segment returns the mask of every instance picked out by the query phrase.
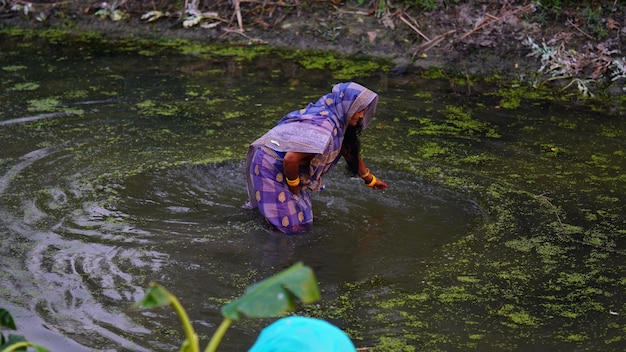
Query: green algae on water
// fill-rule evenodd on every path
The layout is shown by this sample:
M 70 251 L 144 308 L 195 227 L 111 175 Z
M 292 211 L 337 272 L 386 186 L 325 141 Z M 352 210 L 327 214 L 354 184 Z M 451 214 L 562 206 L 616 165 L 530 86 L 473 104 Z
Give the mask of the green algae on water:
M 16 84 L 11 88 L 8 90 L 17 91 L 31 91 L 35 90 L 39 88 L 39 83 L 29 82 L 27 83 L 18 83 Z

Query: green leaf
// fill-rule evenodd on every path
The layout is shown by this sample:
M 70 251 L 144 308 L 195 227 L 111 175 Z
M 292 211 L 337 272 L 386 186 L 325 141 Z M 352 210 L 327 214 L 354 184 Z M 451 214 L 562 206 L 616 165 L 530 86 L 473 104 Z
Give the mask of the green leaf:
M 259 318 L 280 316 L 287 312 L 292 311 L 295 307 L 295 299 L 298 298 L 304 303 L 311 303 L 319 300 L 321 296 L 314 273 L 310 268 L 305 266 L 300 262 L 287 269 L 273 276 L 247 288 L 243 296 L 227 305 L 222 307 L 221 311 L 223 316 L 234 320 L 240 320 L 242 315 Z
M 146 294 L 142 300 L 136 303 L 136 306 L 144 308 L 150 308 L 166 306 L 171 304 L 173 299 L 173 295 L 166 289 L 160 285 L 156 283 L 151 283 L 149 288 Z
M 0 327 L 7 328 L 12 330 L 16 330 L 16 326 L 12 317 L 8 310 L 4 309 L 5 308 L 0 308 Z

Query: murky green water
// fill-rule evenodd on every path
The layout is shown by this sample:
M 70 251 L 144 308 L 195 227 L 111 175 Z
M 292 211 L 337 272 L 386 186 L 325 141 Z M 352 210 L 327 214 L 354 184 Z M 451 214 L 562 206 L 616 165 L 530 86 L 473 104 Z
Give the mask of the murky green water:
M 332 69 L 310 69 L 302 54 L 254 52 L 252 48 L 238 48 L 239 57 L 218 55 L 221 49 L 203 50 L 190 46 L 161 46 L 141 42 L 121 43 L 0 35 L 0 267 L 0 301 L 15 315 L 21 334 L 56 351 L 176 351 L 182 338 L 178 320 L 169 309 L 146 311 L 131 308 L 151 281 L 158 281 L 179 297 L 205 344 L 221 320 L 219 307 L 242 293 L 244 288 L 300 260 L 314 268 L 324 299 L 314 306 L 299 307 L 297 312 L 330 320 L 348 332 L 358 347 L 375 347 L 385 351 L 620 350 L 626 348 L 626 282 L 625 169 L 626 122 L 620 113 L 613 115 L 574 104 L 522 98 L 523 88 L 475 84 L 469 97 L 461 81 L 456 92 L 447 79 L 389 76 L 380 72 L 352 77 L 380 94 L 379 112 L 371 128 L 363 133 L 364 155 L 372 171 L 392 185 L 386 193 L 373 192 L 338 168 L 326 180 L 327 189 L 314 196 L 315 224 L 308 234 L 290 237 L 266 231 L 258 214 L 241 208 L 246 196 L 242 166 L 247 144 L 273 126 L 282 115 L 318 98 L 351 70 L 327 60 Z M 220 351 L 245 351 L 269 320 L 245 320 L 230 327 Z

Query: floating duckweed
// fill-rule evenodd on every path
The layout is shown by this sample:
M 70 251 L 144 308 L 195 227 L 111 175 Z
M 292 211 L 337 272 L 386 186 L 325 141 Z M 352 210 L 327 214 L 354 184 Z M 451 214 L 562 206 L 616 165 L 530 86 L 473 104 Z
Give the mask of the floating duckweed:
M 559 245 L 553 243 L 547 242 L 543 242 L 537 246 L 536 250 L 538 254 L 544 257 L 552 257 L 559 256 L 566 252 L 566 250 Z
M 485 135 L 486 137 L 499 138 L 500 136 L 493 127 L 490 127 L 488 123 L 479 120 L 473 119 L 471 110 L 458 106 L 446 105 L 444 110 L 442 112 L 447 118 L 447 123 L 453 127 L 455 132 L 461 134 L 467 134 L 472 135 L 481 133 Z
M 504 243 L 506 247 L 512 248 L 518 251 L 525 252 L 529 252 L 534 248 L 536 247 L 537 243 L 536 244 L 537 239 L 519 238 L 517 239 L 507 241 Z
M 565 311 L 561 311 L 557 313 L 560 314 L 558 315 L 564 317 L 562 318 L 574 319 L 578 318 L 580 315 L 580 314 L 573 312 Z
M 417 293 L 413 294 L 410 294 L 406 296 L 406 299 L 410 301 L 415 301 L 419 302 L 428 300 L 431 297 L 426 293 Z
M 28 83 L 19 83 L 14 85 L 10 90 L 15 91 L 30 91 L 35 90 L 39 88 L 39 84 L 38 83 L 30 82 Z
M 158 53 L 152 50 L 147 50 L 145 49 L 143 50 L 138 51 L 138 54 L 149 57 L 155 56 Z
M 431 92 L 427 90 L 422 90 L 424 91 L 419 91 L 413 95 L 416 97 L 422 99 L 432 99 L 432 92 Z
M 546 88 L 531 87 L 523 84 L 514 83 L 507 88 L 503 88 L 491 93 L 485 94 L 487 95 L 501 96 L 501 99 L 498 106 L 505 109 L 516 109 L 520 107 L 522 100 L 527 99 L 527 100 L 534 99 L 536 100 L 550 98 L 554 99 L 550 91 Z
M 28 111 L 37 112 L 41 112 L 54 110 L 59 104 L 58 100 L 54 98 L 46 98 L 42 99 L 34 99 L 28 101 Z
M 586 284 L 587 282 L 587 276 L 586 274 L 576 273 L 561 273 L 559 278 L 557 279 L 557 283 L 562 284 L 566 286 L 581 286 Z
M 14 72 L 27 69 L 27 67 L 23 65 L 8 65 L 1 68 L 5 71 L 12 72 Z
M 379 344 L 370 351 L 377 352 L 412 352 L 416 350 L 414 346 L 408 345 L 405 340 L 397 338 L 391 337 L 386 337 L 382 336 L 380 340 Z
M 351 80 L 357 77 L 367 76 L 373 72 L 380 71 L 384 71 L 387 69 L 385 67 L 381 67 L 378 63 L 370 61 L 361 61 L 357 62 L 347 62 L 343 64 L 341 68 L 333 72 L 333 77 L 338 80 Z
M 583 334 L 572 334 L 565 337 L 564 338 L 565 341 L 572 342 L 580 342 L 584 341 L 588 339 L 588 336 Z
M 136 104 L 140 114 L 150 116 L 158 115 L 163 116 L 176 116 L 180 111 L 179 107 L 173 103 L 162 103 L 158 104 L 151 100 L 145 100 L 147 101 L 140 102 Z
M 393 299 L 395 300 L 390 300 L 379 302 L 379 307 L 384 309 L 395 308 L 402 306 L 406 303 L 406 301 L 402 299 Z
M 438 155 L 443 154 L 445 154 L 448 150 L 449 149 L 438 145 L 436 142 L 427 142 L 419 147 L 419 151 L 423 158 L 431 158 Z
M 457 280 L 460 282 L 469 283 L 475 283 L 480 282 L 480 280 L 474 276 L 457 276 Z
M 331 71 L 335 79 L 344 80 L 354 79 L 355 77 L 368 75 L 376 71 L 386 71 L 386 67 L 372 60 L 357 60 L 345 58 L 342 58 L 332 54 L 313 51 L 304 53 L 298 57 L 293 58 L 305 68 L 309 70 L 316 69 Z
M 241 111 L 224 111 L 223 114 L 225 119 L 233 119 L 240 118 L 246 116 L 246 113 Z
M 615 337 L 605 340 L 605 344 L 610 345 L 608 344 L 618 343 L 622 341 L 623 339 L 623 337 L 621 336 L 613 336 Z
M 388 317 L 388 314 L 386 313 L 379 313 L 374 316 L 374 319 L 380 322 L 386 322 Z
M 463 163 L 475 165 L 481 165 L 487 162 L 496 160 L 492 157 L 487 155 L 481 154 L 483 155 L 472 155 L 461 159 L 459 160 Z
M 609 161 L 608 157 L 603 155 L 597 155 L 593 154 L 595 155 L 591 155 L 591 159 L 588 163 L 594 167 L 598 168 L 602 168 L 604 169 L 608 168 L 610 164 Z
M 518 307 L 510 304 L 506 304 L 500 309 L 499 314 L 506 317 L 510 319 L 511 322 L 517 325 L 535 326 L 538 322 L 536 318 L 532 316 L 526 311 L 522 307 Z
M 449 78 L 445 71 L 442 68 L 434 66 L 430 66 L 428 69 L 422 72 L 422 76 L 431 79 L 445 79 L 447 80 Z

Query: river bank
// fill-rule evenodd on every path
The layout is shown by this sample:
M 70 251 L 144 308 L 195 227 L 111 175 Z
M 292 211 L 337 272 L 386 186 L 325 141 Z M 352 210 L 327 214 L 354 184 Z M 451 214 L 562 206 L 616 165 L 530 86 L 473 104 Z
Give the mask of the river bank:
M 188 2 L 184 17 L 177 8 L 180 3 L 166 0 L 149 4 L 124 2 L 98 3 L 84 1 L 35 3 L 8 1 L 0 9 L 0 28 L 26 28 L 33 29 L 54 28 L 73 32 L 96 31 L 105 36 L 177 39 L 181 38 L 210 43 L 226 43 L 234 45 L 268 45 L 279 48 L 334 51 L 342 55 L 380 57 L 392 60 L 392 72 L 398 74 L 435 67 L 453 74 L 486 76 L 499 75 L 514 79 L 541 82 L 549 81 L 562 87 L 569 86 L 592 85 L 594 91 L 603 90 L 613 95 L 623 94 L 624 65 L 622 51 L 626 29 L 623 7 L 618 1 L 593 8 L 563 8 L 556 18 L 546 18 L 547 11 L 527 1 L 486 1 L 438 7 L 430 12 L 415 8 L 395 8 L 387 2 L 360 3 L 353 1 L 331 1 L 258 3 L 241 0 L 235 9 L 230 2 L 218 1 L 202 6 L 196 1 Z

